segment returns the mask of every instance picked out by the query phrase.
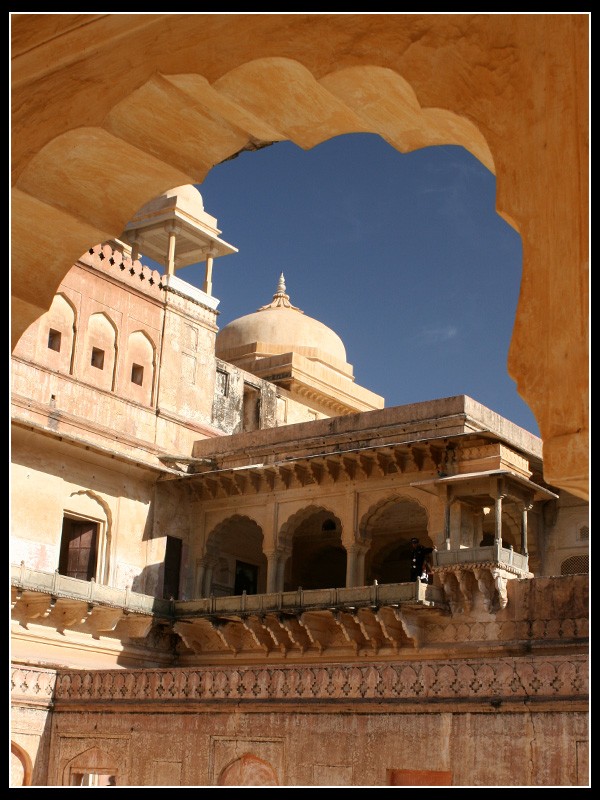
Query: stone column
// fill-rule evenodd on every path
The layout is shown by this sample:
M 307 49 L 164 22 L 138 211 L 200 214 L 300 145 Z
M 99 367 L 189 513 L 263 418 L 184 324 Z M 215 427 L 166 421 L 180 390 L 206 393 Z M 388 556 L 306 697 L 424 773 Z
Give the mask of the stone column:
M 358 585 L 360 569 L 360 548 L 359 544 L 360 534 L 358 527 L 358 494 L 352 489 L 347 489 L 343 501 L 336 510 L 336 514 L 340 522 L 341 530 L 341 543 L 347 554 L 345 587 L 350 587 Z
M 460 549 L 462 530 L 462 507 L 459 501 L 454 497 L 449 504 L 449 527 L 448 538 L 450 539 L 451 545 L 449 549 Z
M 356 553 L 356 549 L 355 545 L 351 545 L 345 548 L 347 557 L 346 566 L 346 570 L 345 587 L 348 588 L 354 586 L 355 561 Z
M 205 279 L 203 286 L 203 290 L 209 297 L 212 293 L 212 279 L 213 257 L 209 255 L 206 260 L 206 264 Z
M 528 513 L 533 507 L 533 503 L 529 502 L 522 507 L 521 514 L 521 554 L 528 557 Z
M 197 567 L 196 584 L 199 597 L 206 597 L 210 596 L 212 581 L 213 568 L 215 562 L 211 559 L 205 556 L 196 562 Z
M 483 537 L 483 511 L 474 513 L 474 516 L 473 547 L 478 547 Z
M 279 591 L 278 586 L 278 577 L 279 555 L 277 551 L 273 550 L 265 553 L 267 560 L 267 570 L 266 593 L 272 593 Z
M 168 233 L 169 238 L 168 242 L 167 265 L 167 275 L 174 275 L 175 271 L 175 256 L 176 234 L 175 229 L 171 229 Z
M 444 516 L 443 531 L 445 547 L 446 551 L 451 549 L 451 508 L 452 502 L 451 491 L 448 486 L 439 487 L 439 492 L 440 498 L 443 502 L 444 506 Z
M 357 544 L 356 548 L 356 552 L 354 581 L 354 586 L 365 586 L 365 562 L 368 549 L 368 545 Z
M 502 505 L 503 495 L 499 495 L 494 499 L 495 507 L 495 518 L 494 522 L 495 526 L 495 543 L 501 547 L 502 541 Z
M 285 568 L 287 560 L 287 558 L 291 555 L 291 551 L 280 551 L 278 555 L 277 574 L 275 587 L 275 591 L 279 592 L 283 591 L 284 583 Z

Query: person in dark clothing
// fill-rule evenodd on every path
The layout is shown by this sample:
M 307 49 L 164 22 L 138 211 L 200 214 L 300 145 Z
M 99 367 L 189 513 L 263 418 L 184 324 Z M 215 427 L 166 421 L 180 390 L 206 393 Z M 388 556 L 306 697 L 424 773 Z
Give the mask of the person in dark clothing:
M 410 540 L 412 549 L 411 560 L 411 572 L 410 570 L 411 581 L 413 581 L 421 578 L 423 571 L 423 566 L 429 554 L 432 553 L 435 547 L 426 547 L 420 544 L 418 538 L 413 538 Z

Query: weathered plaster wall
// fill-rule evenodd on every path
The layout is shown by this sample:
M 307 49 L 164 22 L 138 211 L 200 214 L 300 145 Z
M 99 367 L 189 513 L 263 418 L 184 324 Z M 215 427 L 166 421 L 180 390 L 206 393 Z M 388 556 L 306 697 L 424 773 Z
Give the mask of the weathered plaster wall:
M 280 786 L 386 786 L 388 770 L 411 769 L 418 765 L 427 770 L 451 772 L 453 786 L 579 786 L 587 783 L 584 757 L 587 751 L 588 734 L 586 713 L 540 713 L 532 709 L 520 714 L 492 710 L 484 713 L 454 712 L 405 714 L 400 711 L 361 713 L 341 705 L 333 711 L 248 712 L 241 708 L 224 712 L 196 710 L 192 713 L 136 714 L 121 709 L 119 714 L 64 711 L 54 714 L 49 785 L 61 785 L 68 761 L 92 746 L 111 752 L 123 773 L 123 785 L 216 786 L 223 768 L 244 754 L 256 755 L 273 767 Z
M 22 559 L 31 568 L 51 572 L 58 568 L 63 519 L 65 512 L 97 521 L 106 540 L 108 568 L 107 584 L 122 588 L 129 586 L 135 591 L 153 594 L 157 577 L 152 578 L 161 568 L 164 557 L 164 540 L 150 541 L 154 477 L 115 461 L 101 465 L 83 448 L 70 449 L 50 439 L 45 440 L 45 448 L 41 450 L 36 439 L 22 430 L 13 434 L 10 491 L 11 495 L 11 563 L 18 564 Z

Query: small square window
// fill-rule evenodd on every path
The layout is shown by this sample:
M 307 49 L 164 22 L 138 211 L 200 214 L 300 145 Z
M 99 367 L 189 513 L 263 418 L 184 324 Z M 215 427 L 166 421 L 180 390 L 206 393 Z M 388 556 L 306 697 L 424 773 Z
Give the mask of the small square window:
M 216 374 L 216 393 L 224 396 L 228 396 L 229 390 L 229 376 L 228 372 L 221 370 L 217 369 Z
M 94 347 L 92 348 L 91 365 L 99 369 L 103 370 L 104 360 L 104 351 Z
M 48 348 L 53 350 L 60 353 L 61 341 L 61 333 L 58 331 L 50 328 L 48 338 Z
M 143 366 L 134 363 L 132 364 L 131 377 L 131 382 L 132 382 L 142 387 L 143 381 L 143 373 L 144 371 Z

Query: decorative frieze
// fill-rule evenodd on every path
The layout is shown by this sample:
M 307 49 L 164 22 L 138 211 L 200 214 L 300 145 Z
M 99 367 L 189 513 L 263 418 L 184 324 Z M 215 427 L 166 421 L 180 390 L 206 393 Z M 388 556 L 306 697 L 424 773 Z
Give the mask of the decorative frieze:
M 53 698 L 57 672 L 52 669 L 29 667 L 13 667 L 11 671 L 11 698 L 23 705 L 32 704 L 38 706 L 51 706 Z
M 548 700 L 564 698 L 586 700 L 588 692 L 588 669 L 586 655 L 568 657 L 475 659 L 386 663 L 272 666 L 163 669 L 59 672 L 56 680 L 55 697 L 57 704 L 86 705 L 92 702 L 164 701 L 153 710 L 166 710 L 164 703 L 198 701 L 260 702 L 265 700 L 303 702 L 375 701 L 420 702 L 460 701 L 505 703 L 513 701 Z

